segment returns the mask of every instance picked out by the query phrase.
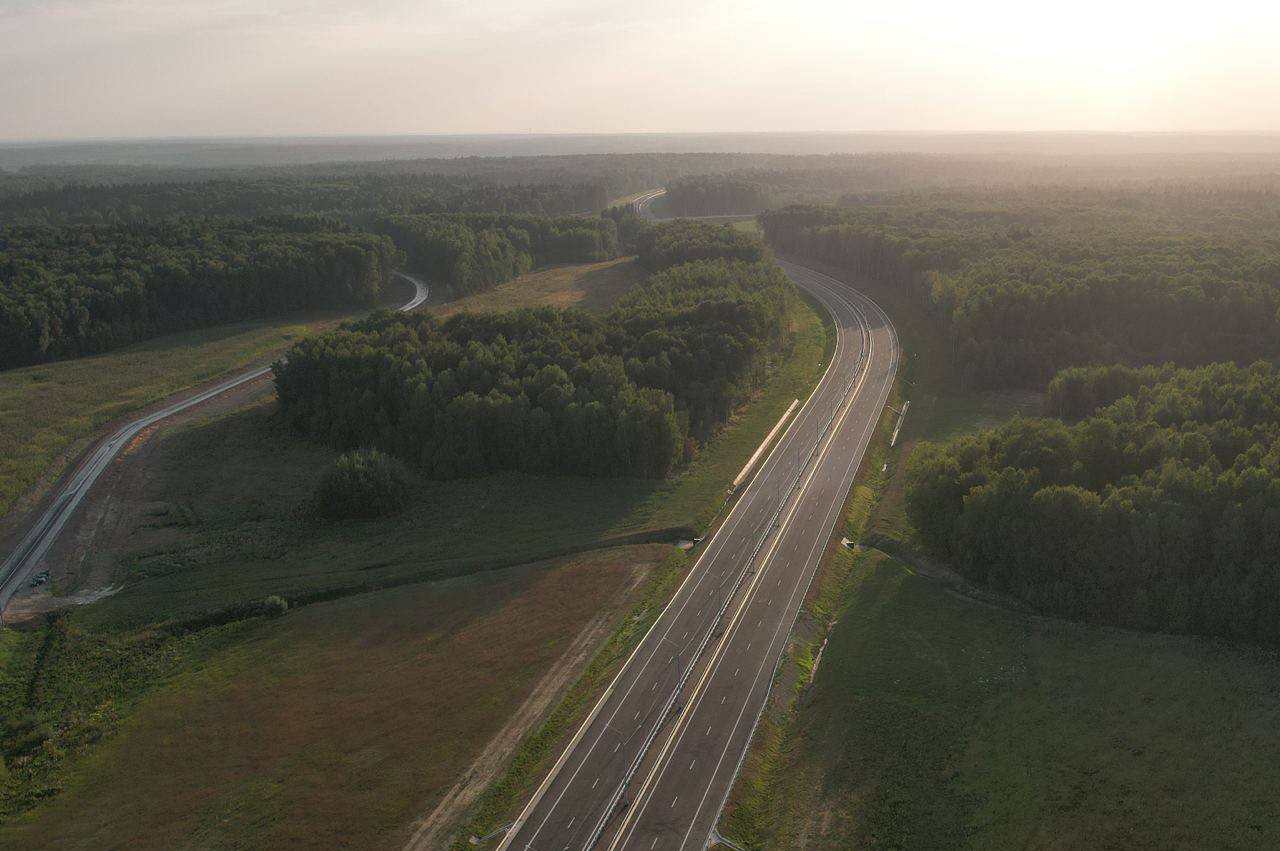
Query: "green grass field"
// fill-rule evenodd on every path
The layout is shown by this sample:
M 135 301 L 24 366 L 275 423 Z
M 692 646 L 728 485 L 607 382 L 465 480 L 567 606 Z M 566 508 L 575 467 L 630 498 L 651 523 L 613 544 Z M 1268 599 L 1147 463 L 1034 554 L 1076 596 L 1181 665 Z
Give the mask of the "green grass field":
M 646 599 L 636 586 L 639 568 L 664 560 L 671 546 L 648 545 L 613 549 L 560 560 L 355 596 L 307 607 L 272 620 L 242 621 L 163 645 L 164 654 L 137 652 L 138 637 L 112 643 L 78 632 L 46 658 L 46 700 L 57 703 L 80 735 L 51 740 L 59 749 L 80 746 L 82 757 L 44 775 L 34 794 L 58 793 L 38 807 L 0 826 L 0 848 L 127 849 L 399 849 L 417 817 L 432 809 L 582 631 L 595 621 L 604 634 L 628 615 L 627 600 Z M 26 690 L 6 677 L 7 696 Z M 123 681 L 113 690 L 91 687 L 109 680 Z M 33 653 L 38 635 L 22 636 Z
M 1131 633 L 1066 623 L 998 609 L 954 594 L 875 550 L 855 556 L 853 587 L 811 687 L 800 697 L 796 716 L 744 807 L 729 820 L 730 837 L 759 849 L 1029 849 L 1259 849 L 1280 845 L 1280 800 L 1273 794 L 1280 762 L 1280 665 L 1274 655 L 1181 638 Z

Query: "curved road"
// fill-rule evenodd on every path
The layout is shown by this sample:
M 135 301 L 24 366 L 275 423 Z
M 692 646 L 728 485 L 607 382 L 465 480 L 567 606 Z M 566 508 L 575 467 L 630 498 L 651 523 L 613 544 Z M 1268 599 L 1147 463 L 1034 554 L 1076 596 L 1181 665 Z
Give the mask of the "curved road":
M 703 550 L 682 585 L 610 685 L 498 848 L 516 851 L 577 851 L 590 848 L 697 851 L 706 847 L 766 701 L 777 664 L 811 582 L 841 517 L 841 511 L 891 390 L 900 358 L 897 337 L 890 320 L 874 302 L 841 282 L 800 266 L 780 261 L 782 271 L 829 310 L 837 330 L 835 353 L 821 381 Z M 636 203 L 643 215 L 656 192 Z
M 261 377 L 271 371 L 271 366 L 263 366 L 232 377 L 208 389 L 125 424 L 97 445 L 60 489 L 56 497 L 0 567 L 0 613 L 44 557 L 93 485 L 115 457 L 144 429 L 171 416 Z M 395 273 L 415 286 L 415 296 L 401 307 L 399 311 L 410 311 L 425 302 L 429 294 L 428 285 L 418 278 L 401 272 Z

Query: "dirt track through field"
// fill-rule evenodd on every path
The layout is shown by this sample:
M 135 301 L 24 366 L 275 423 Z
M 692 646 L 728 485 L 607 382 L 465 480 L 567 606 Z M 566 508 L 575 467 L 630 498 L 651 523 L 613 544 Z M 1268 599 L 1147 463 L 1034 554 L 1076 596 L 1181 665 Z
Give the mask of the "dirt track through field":
M 587 664 L 593 652 L 606 639 L 615 606 L 611 604 L 585 626 L 562 655 L 538 682 L 531 694 L 480 753 L 461 778 L 430 813 L 414 825 L 414 832 L 403 851 L 435 851 L 448 845 L 452 834 L 470 808 L 496 778 L 514 753 L 524 735 L 534 727 Z M 625 599 L 635 592 L 654 562 L 637 564 L 630 581 L 617 595 L 615 602 Z

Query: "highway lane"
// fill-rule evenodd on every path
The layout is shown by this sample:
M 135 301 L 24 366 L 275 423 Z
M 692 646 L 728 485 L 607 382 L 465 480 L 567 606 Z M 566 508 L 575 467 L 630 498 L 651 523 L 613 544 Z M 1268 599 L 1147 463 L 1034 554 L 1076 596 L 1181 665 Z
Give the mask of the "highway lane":
M 270 366 L 262 366 L 237 375 L 212 387 L 127 423 L 99 443 L 79 465 L 72 476 L 62 485 L 54 499 L 0 566 L 0 614 L 13 596 L 29 578 L 48 552 L 98 478 L 123 449 L 143 430 L 178 413 L 259 378 L 272 371 Z M 415 289 L 414 298 L 397 308 L 403 312 L 411 311 L 425 302 L 429 295 L 428 285 L 417 277 L 397 271 L 398 276 L 412 283 Z
M 809 465 L 805 483 L 788 505 L 781 528 L 758 561 L 757 573 L 700 680 L 687 692 L 684 709 L 672 724 L 663 745 L 607 847 L 611 849 L 703 849 L 717 821 L 767 699 L 776 668 L 800 608 L 840 517 L 841 511 L 891 390 L 898 363 L 898 346 L 891 323 L 873 302 L 820 273 L 782 262 L 783 270 L 799 285 L 822 299 L 838 300 L 861 315 L 871 343 L 857 386 L 841 413 L 838 426 L 826 436 L 819 463 Z
M 765 701 L 775 665 L 830 536 L 897 372 L 898 348 L 892 325 L 879 308 L 841 283 L 801 267 L 783 264 L 784 271 L 828 309 L 837 324 L 836 348 L 827 372 L 722 524 L 712 535 L 680 588 L 603 695 L 498 848 L 538 851 L 600 847 L 701 848 L 714 824 Z

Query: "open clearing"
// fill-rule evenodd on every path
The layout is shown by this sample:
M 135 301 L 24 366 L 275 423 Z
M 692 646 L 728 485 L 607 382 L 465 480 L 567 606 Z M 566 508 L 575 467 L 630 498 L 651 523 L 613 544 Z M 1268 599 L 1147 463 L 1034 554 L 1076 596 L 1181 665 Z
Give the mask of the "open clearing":
M 392 848 L 404 842 L 415 817 L 433 807 L 584 629 L 594 628 L 597 643 L 636 592 L 645 570 L 671 550 L 668 546 L 648 544 L 346 598 L 301 609 L 278 619 L 237 624 L 186 649 L 187 662 L 142 703 L 117 734 L 68 775 L 66 794 L 0 831 L 0 847 L 102 849 L 242 848 Z M 566 682 L 578 667 L 560 672 Z
M 768 792 L 731 820 L 733 838 L 757 848 L 784 849 L 1082 849 L 1259 849 L 1280 845 L 1280 803 L 1273 791 L 1280 780 L 1280 664 L 1275 655 L 1186 638 L 1132 633 L 1014 613 L 956 595 L 875 550 L 856 556 L 854 589 L 826 648 L 814 683 L 802 696 L 788 735 L 767 761 Z
M 502 311 L 527 307 L 578 308 L 594 312 L 606 311 L 626 290 L 646 277 L 647 273 L 631 256 L 597 263 L 555 266 L 531 272 L 486 291 L 441 303 L 429 302 L 432 312 L 445 316 L 464 311 Z

